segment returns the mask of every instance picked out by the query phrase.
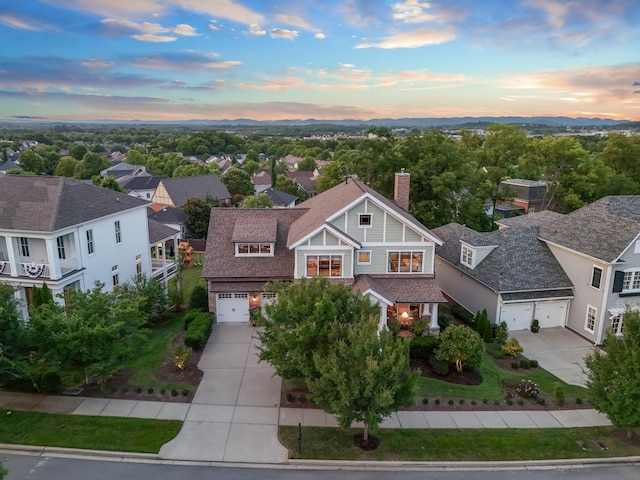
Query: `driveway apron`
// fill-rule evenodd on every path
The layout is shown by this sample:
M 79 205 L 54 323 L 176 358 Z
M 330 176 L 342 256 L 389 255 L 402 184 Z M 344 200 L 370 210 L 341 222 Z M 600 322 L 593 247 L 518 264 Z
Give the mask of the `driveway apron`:
M 289 452 L 278 442 L 278 428 L 281 379 L 275 375 L 272 366 L 258 362 L 256 328 L 246 324 L 216 324 L 198 364 L 204 375 L 187 413 L 183 427 L 177 437 L 163 446 L 159 453 L 159 457 L 173 460 L 216 461 L 246 463 L 286 463 Z

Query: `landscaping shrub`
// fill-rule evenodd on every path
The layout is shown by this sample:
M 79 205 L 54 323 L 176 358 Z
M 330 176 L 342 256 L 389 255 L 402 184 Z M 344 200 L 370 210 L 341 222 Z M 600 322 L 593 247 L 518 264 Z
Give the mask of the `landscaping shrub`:
M 39 388 L 41 393 L 50 394 L 56 394 L 61 390 L 62 382 L 60 375 L 56 372 L 52 371 L 48 371 L 43 374 L 40 379 L 39 384 Z
M 450 365 L 449 362 L 443 360 L 439 360 L 433 355 L 429 357 L 428 361 L 433 371 L 437 375 L 444 376 L 448 374 L 450 369 Z
M 519 396 L 525 398 L 529 398 L 534 399 L 538 397 L 540 393 L 539 385 L 530 380 L 526 380 L 522 379 L 517 386 L 517 391 Z
M 538 368 L 539 364 L 538 360 L 530 360 L 530 364 L 531 368 Z
M 148 394 L 152 394 L 154 393 L 154 389 L 153 387 L 149 387 L 147 391 L 148 391 Z
M 193 288 L 193 289 L 189 299 L 188 308 L 190 310 L 194 309 L 198 309 L 203 312 L 208 312 L 208 294 L 206 286 L 200 283 Z
M 483 339 L 487 343 L 491 343 L 493 339 L 493 333 L 491 325 L 485 308 L 482 311 L 477 313 L 474 320 L 474 327 L 475 329 Z
M 178 396 L 179 392 L 177 391 L 179 390 L 173 389 L 172 388 L 171 395 L 174 397 Z
M 425 336 L 421 337 L 412 337 L 410 344 L 410 357 L 412 358 L 428 360 L 430 356 L 432 356 L 439 345 L 439 339 L 435 337 L 429 336 Z
M 511 367 L 514 369 L 519 369 L 520 367 L 520 362 L 518 361 L 512 361 L 511 363 Z
M 508 341 L 509 335 L 508 324 L 503 320 L 497 327 L 495 331 L 495 341 L 501 345 L 503 345 Z
M 174 364 L 179 370 L 183 370 L 186 368 L 192 349 L 186 345 L 182 343 L 176 345 L 173 351 L 172 359 Z
M 556 383 L 554 387 L 554 399 L 556 404 L 560 406 L 564 405 L 565 401 L 565 397 L 564 390 L 562 384 L 558 383 Z
M 454 404 L 454 400 L 453 399 L 449 399 L 448 402 L 449 405 L 453 405 Z
M 546 401 L 545 403 L 545 398 L 543 397 L 538 397 L 536 400 L 536 402 L 540 405 L 545 405 Z
M 441 402 L 440 399 L 436 399 L 435 402 L 437 405 L 440 405 Z
M 524 369 L 529 369 L 531 368 L 531 364 L 529 360 L 527 359 L 523 359 L 521 360 L 520 361 L 520 367 Z
M 190 322 L 186 333 L 184 342 L 186 346 L 190 347 L 195 350 L 201 350 L 205 345 L 211 332 L 213 323 L 212 318 L 208 313 L 201 312 L 197 312 L 194 318 Z
M 506 399 L 506 404 L 510 406 L 513 405 L 513 400 L 511 398 L 507 398 L 509 399 Z
M 451 313 L 456 317 L 457 317 L 464 322 L 472 326 L 474 322 L 474 315 L 466 309 L 458 304 L 453 304 L 450 308 Z
M 524 404 L 524 400 L 521 398 L 520 397 L 517 401 L 518 405 L 522 406 Z
M 198 314 L 203 313 L 202 310 L 196 309 L 190 309 L 184 316 L 184 329 L 187 330 L 190 324 L 198 315 Z
M 443 331 L 453 323 L 453 318 L 449 313 L 443 312 L 439 312 L 438 317 L 438 325 L 440 329 L 441 333 Z
M 425 334 L 425 332 L 427 329 L 427 322 L 424 318 L 419 320 L 415 321 L 412 327 L 412 331 L 416 336 L 421 337 Z M 427 337 L 422 337 L 425 338 Z
M 502 349 L 502 345 L 497 340 L 491 343 L 486 344 L 485 348 L 487 353 L 492 357 L 496 359 L 504 359 L 506 356 Z
M 581 397 L 577 397 L 575 400 L 575 403 L 578 404 L 582 404 L 583 402 L 583 401 Z
M 502 346 L 502 350 L 508 355 L 514 358 L 521 354 L 523 350 L 516 338 L 511 338 Z
M 429 403 L 429 399 L 427 398 L 423 398 L 422 401 L 423 404 L 427 405 Z

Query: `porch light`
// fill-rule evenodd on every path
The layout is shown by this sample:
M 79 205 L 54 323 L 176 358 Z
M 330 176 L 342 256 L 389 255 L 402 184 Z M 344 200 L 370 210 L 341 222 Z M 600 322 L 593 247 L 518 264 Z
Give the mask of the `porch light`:
M 409 317 L 409 315 L 407 311 L 405 311 L 399 316 L 404 319 L 408 319 Z

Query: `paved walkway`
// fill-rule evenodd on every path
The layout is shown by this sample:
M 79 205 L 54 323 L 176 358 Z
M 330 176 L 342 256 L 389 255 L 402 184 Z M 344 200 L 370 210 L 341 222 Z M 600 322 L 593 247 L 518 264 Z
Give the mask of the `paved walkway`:
M 184 424 L 178 436 L 163 446 L 158 457 L 172 460 L 278 464 L 287 463 L 288 454 L 277 438 L 277 425 L 338 426 L 335 417 L 317 409 L 279 408 L 281 379 L 274 376 L 272 367 L 257 362 L 255 328 L 248 325 L 219 325 L 214 325 L 213 333 L 198 364 L 205 374 L 191 404 L 77 397 L 20 394 L 0 391 L 0 408 L 9 409 L 82 415 L 113 416 L 183 420 Z M 383 423 L 382 428 L 556 428 L 605 426 L 611 424 L 606 417 L 591 409 L 574 410 L 538 411 L 490 411 L 434 412 L 404 411 L 395 413 Z

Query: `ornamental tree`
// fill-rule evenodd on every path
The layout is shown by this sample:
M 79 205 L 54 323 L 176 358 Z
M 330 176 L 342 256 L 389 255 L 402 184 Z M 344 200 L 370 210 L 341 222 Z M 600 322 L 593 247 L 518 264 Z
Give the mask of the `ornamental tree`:
M 395 336 L 388 329 L 378 332 L 376 315 L 347 326 L 346 335 L 324 351 L 315 351 L 313 355 L 314 366 L 319 375 L 315 378 L 309 378 L 307 384 L 312 393 L 311 398 L 327 412 L 336 415 L 340 426 L 348 429 L 354 422 L 364 422 L 364 443 L 368 441 L 369 431 L 375 432 L 384 418 L 390 415 L 400 407 L 410 405 L 413 401 L 419 372 L 409 370 L 409 339 Z
M 435 354 L 436 359 L 449 362 L 454 364 L 457 371 L 462 372 L 464 365 L 477 366 L 481 363 L 483 353 L 485 350 L 484 341 L 477 332 L 463 325 L 454 325 L 447 328 L 440 336 L 440 345 Z
M 640 427 L 640 410 L 638 406 L 640 402 L 640 312 L 627 309 L 624 315 L 624 332 L 622 336 L 617 336 L 612 330 L 608 332 L 605 343 L 605 353 L 595 350 L 584 359 L 587 371 L 587 381 L 588 397 L 591 404 L 600 412 L 606 414 L 614 426 L 626 430 L 627 438 L 631 438 L 634 428 Z
M 332 283 L 325 277 L 304 278 L 289 284 L 273 283 L 267 286 L 265 290 L 277 292 L 277 299 L 275 303 L 265 307 L 267 318 L 262 319 L 260 325 L 265 328 L 258 335 L 261 342 L 259 358 L 271 364 L 278 375 L 284 378 L 300 377 L 308 381 L 319 377 L 320 373 L 314 360 L 314 355 L 325 356 L 335 345 L 338 340 L 345 337 L 346 326 L 362 321 L 379 314 L 379 306 L 373 305 L 367 297 L 352 292 L 351 288 L 341 283 Z

